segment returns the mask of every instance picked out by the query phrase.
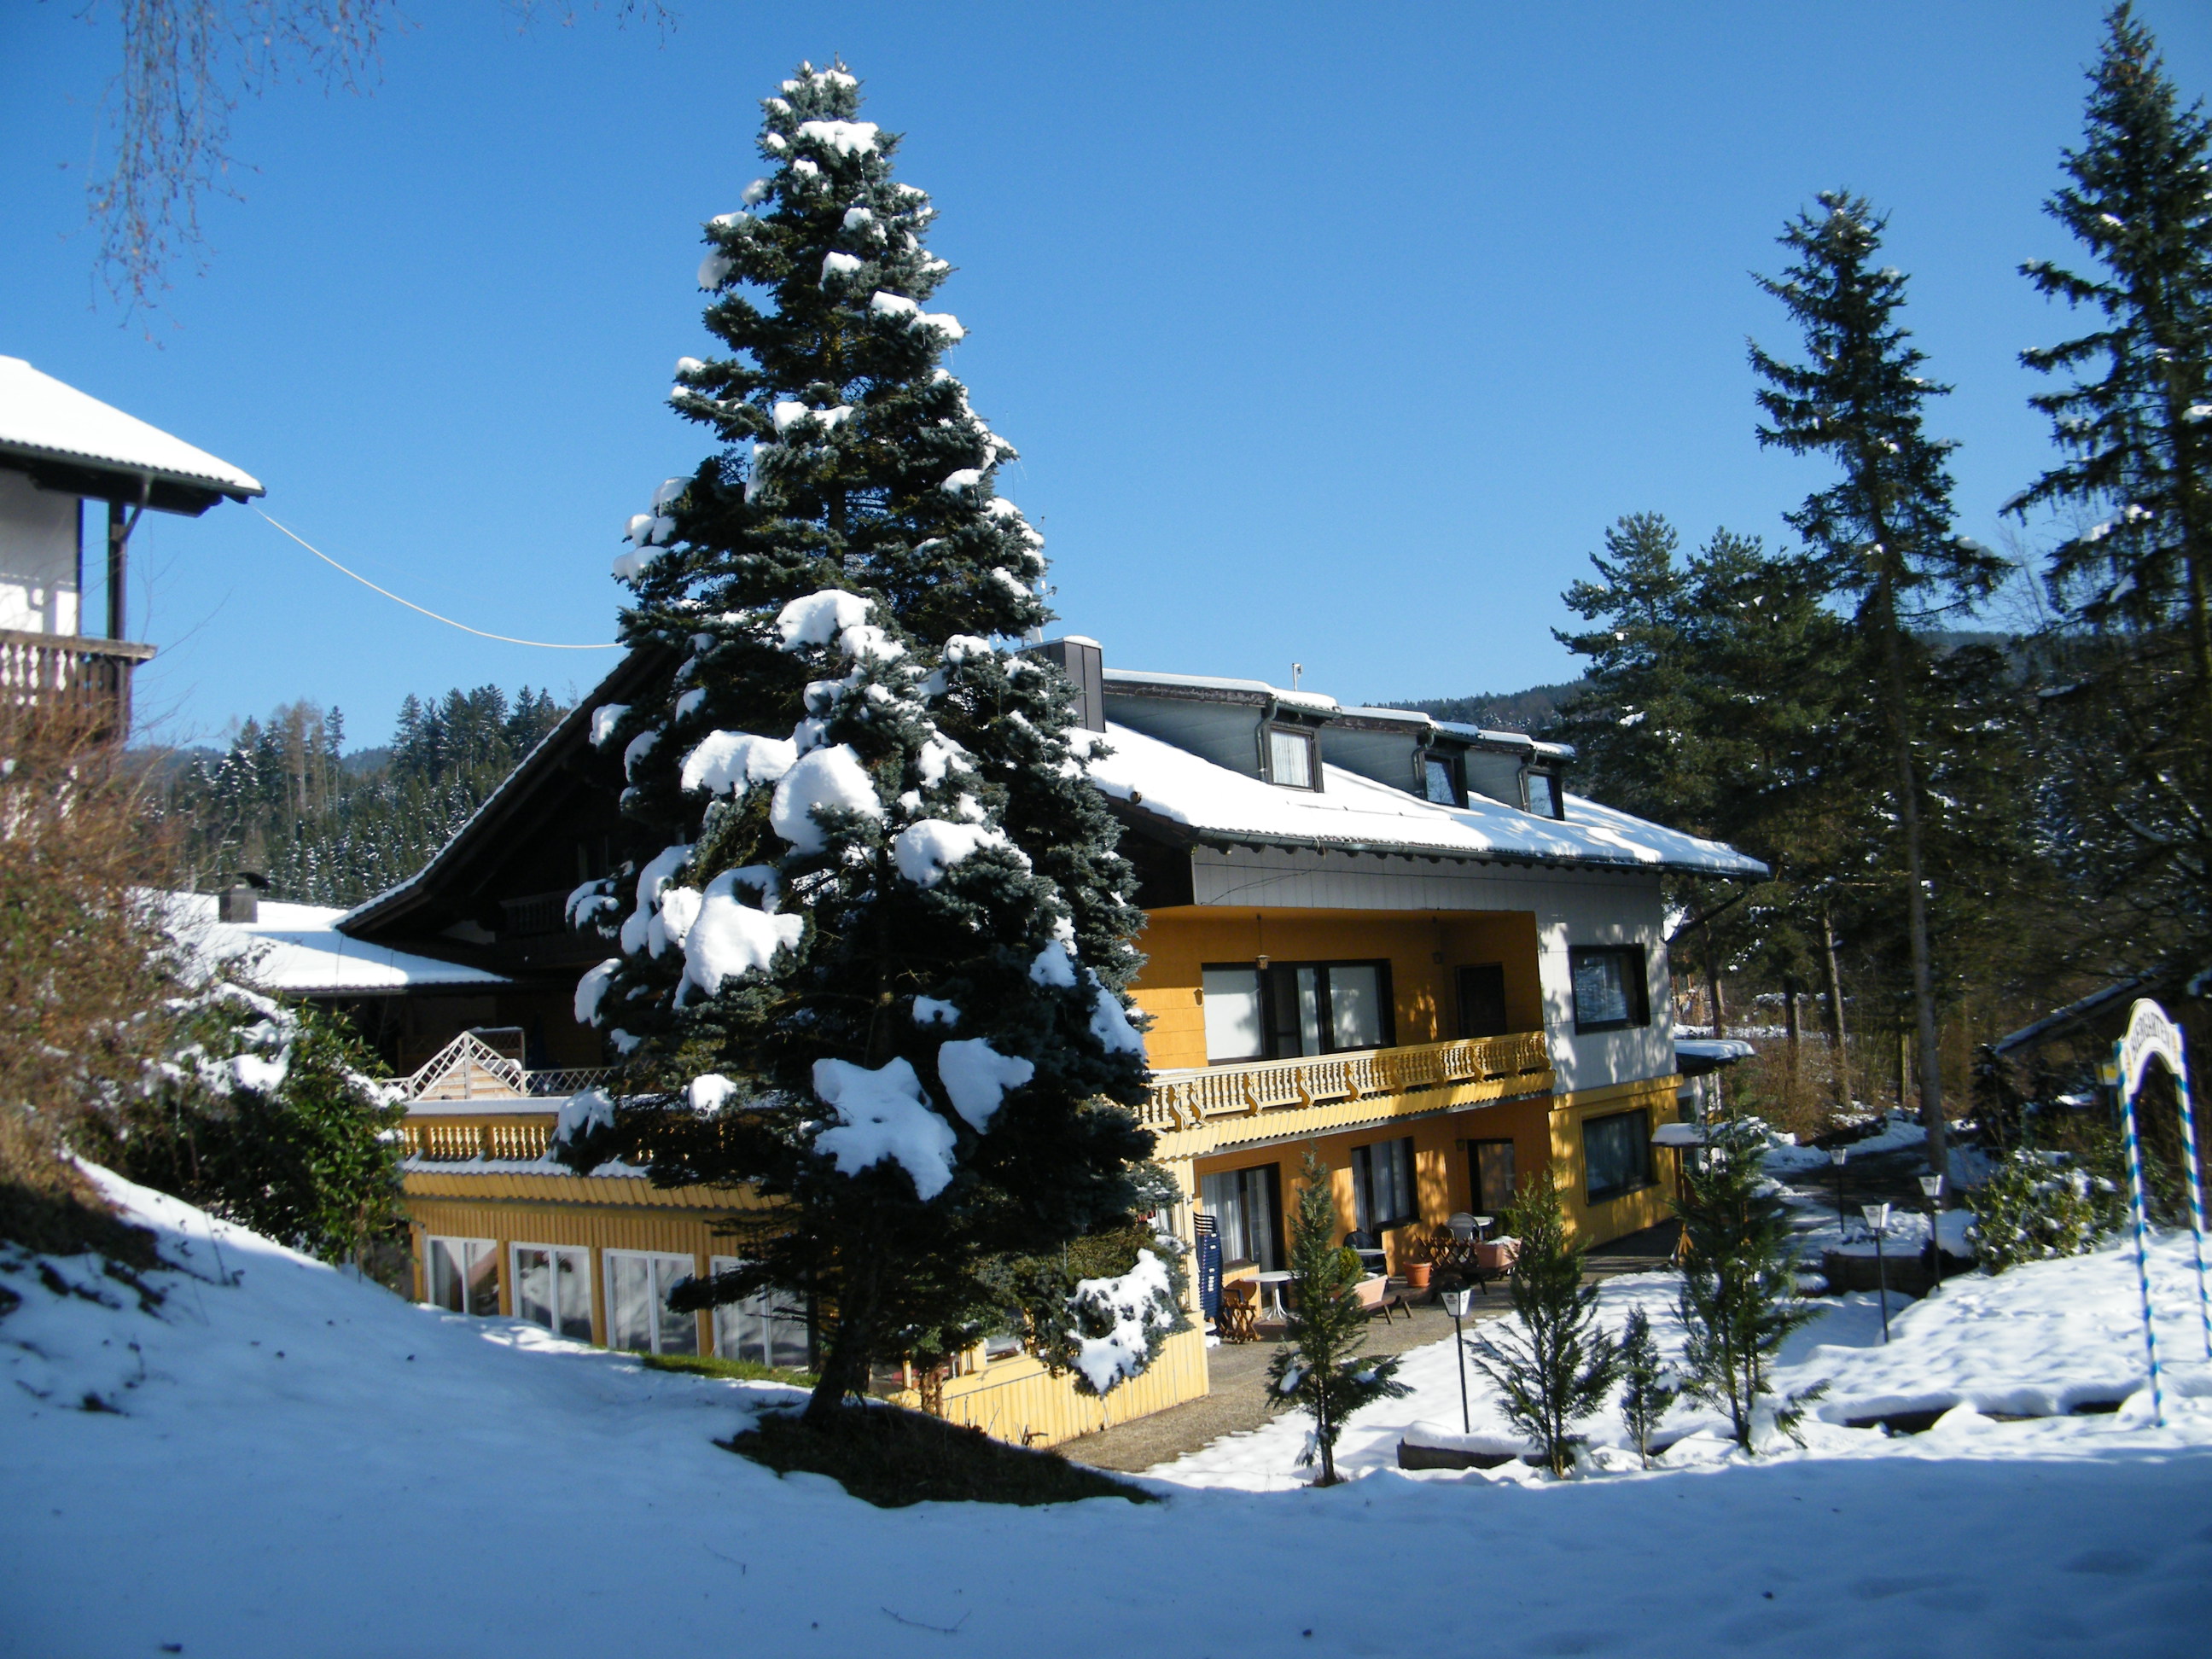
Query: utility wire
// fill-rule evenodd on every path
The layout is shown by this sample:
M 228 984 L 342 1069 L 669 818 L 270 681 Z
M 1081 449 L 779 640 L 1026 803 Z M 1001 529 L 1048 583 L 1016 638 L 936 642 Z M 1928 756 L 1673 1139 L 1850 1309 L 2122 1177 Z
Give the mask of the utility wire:
M 622 648 L 619 642 L 596 644 L 574 644 L 539 641 L 503 635 L 480 629 L 437 613 L 389 591 L 336 561 L 256 506 L 256 514 L 310 553 L 347 576 L 394 602 L 460 631 L 496 641 L 541 648 L 585 651 Z

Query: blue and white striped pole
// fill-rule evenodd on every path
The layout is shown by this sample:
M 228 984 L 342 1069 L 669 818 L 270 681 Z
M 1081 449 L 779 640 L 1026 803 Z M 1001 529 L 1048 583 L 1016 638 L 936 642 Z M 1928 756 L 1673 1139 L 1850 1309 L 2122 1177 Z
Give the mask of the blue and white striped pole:
M 2191 1216 L 2195 1267 L 2205 1358 L 2212 1362 L 2212 1292 L 2208 1292 L 2204 1247 L 2204 1217 L 2199 1160 L 2185 1069 L 2175 1076 Z
M 2125 1152 L 2142 1311 L 2148 1355 L 2149 1380 L 2153 1400 L 2154 1427 L 2165 1428 L 2161 1376 L 2148 1261 L 2148 1230 L 2144 1187 L 2132 1081 L 2123 1069 L 2122 1079 Z

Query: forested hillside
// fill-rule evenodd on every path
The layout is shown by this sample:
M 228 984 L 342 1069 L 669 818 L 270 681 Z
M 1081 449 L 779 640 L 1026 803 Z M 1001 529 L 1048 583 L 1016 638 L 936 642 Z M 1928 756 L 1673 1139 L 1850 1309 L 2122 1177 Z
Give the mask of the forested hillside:
M 275 896 L 295 902 L 349 906 L 415 874 L 568 710 L 547 692 L 524 688 L 512 697 L 495 685 L 426 699 L 406 697 L 388 744 L 347 752 L 343 714 L 305 701 L 281 706 L 264 720 L 247 720 L 225 753 L 210 754 L 169 769 L 164 789 L 167 812 L 179 832 L 181 883 L 204 890 L 239 870 L 266 874 Z

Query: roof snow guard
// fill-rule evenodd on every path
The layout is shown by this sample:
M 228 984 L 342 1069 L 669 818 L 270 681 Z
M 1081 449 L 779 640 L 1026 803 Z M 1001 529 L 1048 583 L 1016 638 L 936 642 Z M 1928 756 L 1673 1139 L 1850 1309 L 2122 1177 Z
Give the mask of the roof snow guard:
M 51 377 L 21 358 L 0 356 L 0 466 L 28 472 L 41 487 L 63 494 L 143 503 L 157 510 L 197 516 L 224 497 L 241 501 L 266 494 L 259 481 L 218 458 Z

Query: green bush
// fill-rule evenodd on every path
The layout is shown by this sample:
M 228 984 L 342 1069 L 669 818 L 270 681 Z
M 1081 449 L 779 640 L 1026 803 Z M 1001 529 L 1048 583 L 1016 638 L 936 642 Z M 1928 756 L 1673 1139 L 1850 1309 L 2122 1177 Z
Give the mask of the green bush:
M 1982 1185 L 1966 1193 L 1966 1203 L 1975 1217 L 1969 1233 L 1981 1266 L 1993 1274 L 2024 1262 L 2084 1254 L 2125 1222 L 2127 1202 L 2124 1186 L 2068 1153 L 2024 1149 L 2009 1153 Z

